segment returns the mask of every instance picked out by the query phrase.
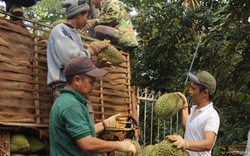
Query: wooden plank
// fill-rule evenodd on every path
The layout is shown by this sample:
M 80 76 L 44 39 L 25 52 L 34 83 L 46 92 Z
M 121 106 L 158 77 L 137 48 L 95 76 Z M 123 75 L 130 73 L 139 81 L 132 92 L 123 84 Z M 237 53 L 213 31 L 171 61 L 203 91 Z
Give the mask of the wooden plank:
M 129 97 L 129 94 L 127 93 L 123 93 L 111 92 L 105 91 L 93 90 L 92 95 L 99 94 L 110 95 L 120 97 L 126 97 L 124 98 Z
M 0 103 L 0 106 L 12 107 L 21 108 L 34 109 L 49 110 L 50 110 L 52 106 L 50 107 L 41 106 L 29 105 L 18 105 L 11 103 Z
M 30 117 L 40 117 L 45 119 L 49 119 L 49 115 L 34 114 L 24 113 L 10 112 L 2 112 L 1 110 L 0 115 L 10 115 L 15 116 Z
M 37 50 L 33 49 L 30 49 L 26 47 L 25 48 L 18 45 L 11 45 L 12 48 L 16 48 L 17 47 L 21 48 L 21 50 L 23 50 L 33 52 L 39 53 L 45 55 L 44 50 L 40 50 L 36 49 Z M 46 47 L 48 46 L 45 44 L 43 44 L 39 42 L 35 42 L 31 41 L 27 42 L 26 40 L 26 44 L 27 43 L 41 47 L 47 48 Z M 20 41 L 14 36 L 4 36 L 5 39 L 16 41 Z M 8 44 L 10 43 L 3 43 L 2 41 L 1 45 L 11 46 Z M 31 38 L 41 38 L 38 36 L 34 37 Z M 48 38 L 47 38 L 43 40 L 48 40 Z M 1 24 L 0 27 L 1 29 Z
M 19 19 L 20 19 L 34 23 L 36 22 L 37 23 L 42 26 L 48 27 L 49 28 L 53 28 L 53 26 L 37 21 L 34 21 L 34 20 L 23 17 L 13 15 L 13 14 L 0 10 L 0 13 L 13 17 L 15 17 Z M 1 19 L 8 20 L 4 18 L 3 18 Z M 11 21 L 10 19 L 9 21 Z M 19 22 L 18 24 L 20 24 Z
M 0 156 L 6 156 L 6 154 L 10 155 L 10 132 L 5 130 L 0 130 L 0 149 L 2 149 L 7 152 L 5 153 L 4 153 L 0 150 Z
M 108 89 L 112 89 L 116 91 L 121 91 L 128 92 L 132 91 L 129 89 L 124 89 L 124 87 L 116 86 L 112 86 L 104 84 L 100 85 L 101 84 L 95 84 L 96 87 L 102 87 Z
M 18 70 L 12 69 L 14 68 L 10 69 L 11 68 L 1 67 L 0 65 L 0 70 L 9 71 L 10 72 L 22 74 L 30 75 L 34 76 L 38 76 L 42 78 L 47 79 L 47 73 L 33 73 L 32 71 L 30 72 L 26 72 Z
M 130 109 L 127 105 L 119 106 L 111 105 L 103 104 L 103 105 L 95 103 L 91 103 L 93 107 L 102 107 L 106 108 L 104 107 L 109 108 L 118 108 L 126 110 L 130 110 L 131 108 Z
M 20 65 L 33 68 L 37 68 L 43 70 L 43 71 L 47 71 L 47 67 L 39 66 L 25 63 L 18 61 L 8 59 L 4 59 L 0 58 L 0 61 L 5 62 L 12 64 L 13 63 L 17 65 Z M 1 54 L 1 49 L 0 52 Z
M 91 101 L 95 102 L 94 101 L 104 100 L 103 101 L 111 102 L 117 104 L 130 104 L 130 101 L 125 101 L 117 100 L 108 98 L 104 98 L 96 97 L 94 98 L 93 99 L 91 98 L 90 97 Z
M 104 115 L 108 115 L 111 116 L 116 114 L 117 113 L 107 112 L 94 112 L 94 114 Z M 126 113 L 122 112 L 121 115 L 122 116 L 128 116 L 129 114 L 130 113 Z M 96 120 L 98 120 L 97 118 Z
M 4 84 L 1 84 L 0 82 L 0 88 L 3 89 L 4 89 L 19 90 L 20 92 L 20 90 L 25 91 L 35 92 L 51 94 L 51 90 L 49 86 L 47 88 L 40 90 L 42 89 L 35 89 L 24 87 L 18 87 L 8 86 Z
M 46 63 L 48 61 L 45 59 L 37 59 L 30 56 L 26 56 L 20 55 L 13 53 L 2 51 L 2 49 L 0 49 L 0 53 L 12 56 L 17 57 L 24 59 L 25 59 L 25 58 L 30 60 L 30 61 L 34 60 Z
M 4 129 L 7 130 L 5 129 L 14 130 L 18 131 L 17 130 L 21 127 L 19 126 L 24 127 L 30 127 L 35 128 L 33 127 L 39 128 L 37 127 L 47 128 L 50 126 L 46 124 L 42 124 L 26 123 L 21 123 L 17 122 L 15 123 L 5 122 L 1 122 L 0 120 L 0 129 Z M 13 127 L 16 126 L 18 127 Z
M 17 78 L 14 78 L 6 76 L 1 76 L 0 74 L 0 79 L 10 80 L 20 82 L 22 82 L 34 84 L 39 84 L 45 86 L 47 86 L 47 83 L 45 82 L 40 82 L 29 80 Z
M 28 96 L 18 95 L 6 93 L 2 93 L 1 95 L 0 93 L 0 96 L 7 97 L 5 96 L 10 97 L 16 98 L 27 99 L 37 100 L 46 101 L 52 101 L 52 99 L 47 97 L 47 98 L 36 97 Z

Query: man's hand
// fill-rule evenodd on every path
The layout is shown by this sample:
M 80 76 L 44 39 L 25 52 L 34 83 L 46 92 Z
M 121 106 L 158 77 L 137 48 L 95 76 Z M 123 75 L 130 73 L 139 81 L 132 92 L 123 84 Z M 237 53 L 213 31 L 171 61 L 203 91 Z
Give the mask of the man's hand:
M 89 46 L 90 51 L 91 49 L 92 55 L 98 55 L 102 49 L 103 49 L 109 46 L 110 45 L 110 41 L 105 39 L 106 40 L 100 41 L 96 41 L 92 42 Z
M 185 96 L 185 95 L 180 92 L 175 92 L 182 100 L 183 101 L 183 105 L 182 109 L 188 108 L 188 105 L 187 100 Z
M 130 142 L 128 141 L 124 141 L 120 142 L 119 140 L 118 145 L 119 143 L 119 147 L 118 151 L 127 152 L 132 152 L 132 155 L 135 155 L 136 151 L 136 150 L 135 146 Z
M 87 24 L 80 30 L 80 33 L 84 33 L 88 30 L 92 28 L 97 25 L 97 21 L 94 19 L 90 20 L 87 20 Z
M 173 141 L 173 145 L 177 147 L 177 148 L 181 148 L 181 149 L 185 150 L 189 148 L 189 144 L 188 141 L 183 139 L 180 135 L 174 134 L 175 135 L 170 135 L 166 136 L 167 139 L 171 141 Z
M 126 121 L 120 121 L 122 120 L 117 121 L 116 118 L 121 115 L 120 113 L 115 115 L 114 115 L 103 121 L 106 123 L 108 129 L 109 128 L 125 128 L 126 124 Z

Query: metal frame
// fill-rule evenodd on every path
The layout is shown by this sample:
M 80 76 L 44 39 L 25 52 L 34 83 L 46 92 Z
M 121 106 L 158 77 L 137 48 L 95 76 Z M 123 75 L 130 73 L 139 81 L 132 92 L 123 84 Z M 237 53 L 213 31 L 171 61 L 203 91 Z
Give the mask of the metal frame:
M 153 144 L 153 131 L 155 128 L 153 127 L 154 123 L 153 124 L 154 120 L 153 119 L 157 117 L 154 117 L 154 105 L 157 100 L 163 93 L 159 92 L 156 93 L 156 92 L 147 88 L 142 89 L 138 88 L 137 89 L 137 97 L 140 101 L 140 103 L 138 106 L 138 114 L 140 117 L 140 113 L 144 113 L 143 126 L 144 127 L 141 127 L 142 134 L 141 136 L 142 144 L 142 148 L 146 148 L 144 147 L 147 146 L 146 139 L 146 134 L 148 130 L 146 129 L 147 125 L 147 121 L 150 120 L 150 142 L 147 144 Z M 158 135 L 157 141 L 158 139 L 157 143 L 158 143 L 162 140 L 159 138 L 164 138 L 166 135 L 166 131 L 169 126 L 169 134 L 172 134 L 174 130 L 173 125 L 173 120 L 171 117 L 169 120 L 170 124 L 168 126 L 166 123 L 167 121 L 161 121 L 158 117 L 157 122 L 157 137 Z M 176 128 L 176 133 L 178 133 L 179 124 L 178 112 L 176 115 L 176 124 L 175 122 Z M 151 119 L 147 119 L 147 110 L 151 113 L 150 118 Z M 140 107 L 144 107 L 143 112 L 140 112 Z M 163 122 L 163 130 L 161 129 L 160 124 Z M 139 125 L 142 121 L 139 117 Z M 160 137 L 162 131 L 163 135 L 162 137 Z M 150 105 L 150 107 L 147 106 Z

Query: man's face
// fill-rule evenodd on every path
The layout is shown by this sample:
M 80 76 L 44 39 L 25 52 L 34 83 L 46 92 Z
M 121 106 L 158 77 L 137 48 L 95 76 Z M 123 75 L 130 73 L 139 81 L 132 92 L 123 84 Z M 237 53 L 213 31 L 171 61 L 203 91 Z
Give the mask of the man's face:
M 101 1 L 103 0 L 93 0 L 91 1 L 94 6 L 95 4 L 95 8 L 101 9 Z
M 202 103 L 201 102 L 203 98 L 203 92 L 200 93 L 200 90 L 199 85 L 193 82 L 191 82 L 191 85 L 189 89 L 189 96 L 193 103 L 194 102 L 196 104 Z
M 80 80 L 82 82 L 79 82 L 79 87 L 77 92 L 82 95 L 85 99 L 89 99 L 89 97 L 92 92 L 94 88 L 94 84 L 96 80 L 96 78 L 88 77 L 85 78 Z
M 83 15 L 81 14 L 78 14 L 78 22 L 76 30 L 77 29 L 82 29 L 87 23 L 88 12 Z

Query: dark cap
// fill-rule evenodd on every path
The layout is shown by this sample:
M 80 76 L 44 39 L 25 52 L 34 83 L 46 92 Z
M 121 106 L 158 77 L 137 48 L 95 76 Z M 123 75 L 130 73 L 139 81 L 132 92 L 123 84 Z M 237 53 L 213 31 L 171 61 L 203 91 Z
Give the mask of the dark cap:
M 84 0 L 65 0 L 61 2 L 62 5 L 65 9 L 66 7 L 66 18 L 68 19 L 72 18 L 78 14 L 82 12 L 88 12 L 90 9 L 89 5 L 87 3 L 86 4 Z
M 215 79 L 209 72 L 205 71 L 201 71 L 196 74 L 192 72 L 190 72 L 189 71 L 188 76 L 190 79 L 191 80 L 196 83 L 204 86 L 208 91 L 210 95 L 213 95 L 216 89 L 216 81 Z
M 64 69 L 65 76 L 68 77 L 72 77 L 76 75 L 82 74 L 89 75 L 87 76 L 98 78 L 96 77 L 101 77 L 107 74 L 107 71 L 97 68 L 89 58 L 85 57 L 78 57 L 70 60 L 66 65 Z

